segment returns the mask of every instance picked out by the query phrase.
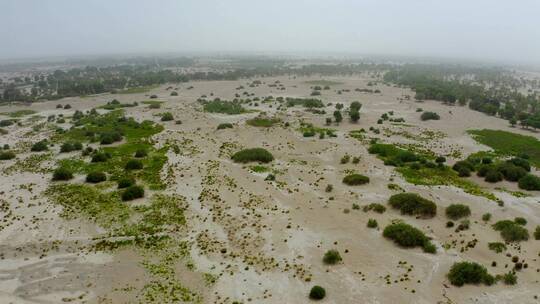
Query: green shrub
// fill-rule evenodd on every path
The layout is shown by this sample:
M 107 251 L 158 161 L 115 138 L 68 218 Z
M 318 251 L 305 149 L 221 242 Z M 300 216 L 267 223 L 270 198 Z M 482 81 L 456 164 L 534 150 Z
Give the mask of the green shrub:
M 368 211 L 372 210 L 376 212 L 381 214 L 385 212 L 386 211 L 386 207 L 384 205 L 377 203 L 371 203 L 371 204 L 364 206 L 363 209 L 364 212 L 368 212 Z
M 326 264 L 333 265 L 338 263 L 342 261 L 342 258 L 340 254 L 337 250 L 329 250 L 324 254 L 323 258 L 323 262 Z
M 433 249 L 433 245 L 425 235 L 422 231 L 412 226 L 402 222 L 399 222 L 388 225 L 383 232 L 383 236 L 392 240 L 397 244 L 404 247 L 423 247 L 425 252 L 434 253 Z
M 0 160 L 10 160 L 16 157 L 15 153 L 11 151 L 1 151 L 0 154 Z
M 493 251 L 497 252 L 495 253 L 500 253 L 506 250 L 507 248 L 505 244 L 500 242 L 491 242 L 489 243 L 488 244 L 488 248 Z
M 144 197 L 144 188 L 140 186 L 136 185 L 132 185 L 132 186 L 127 187 L 122 194 L 122 200 L 124 201 L 128 201 Z
M 436 215 L 436 207 L 435 203 L 422 197 L 417 194 L 413 193 L 399 193 L 401 194 L 396 194 L 390 197 L 389 204 L 394 208 L 400 210 L 402 214 L 415 215 L 426 217 L 432 217 Z
M 173 113 L 168 112 L 161 114 L 161 121 L 170 121 L 174 120 L 174 118 L 172 114 Z
M 527 174 L 518 181 L 518 187 L 522 189 L 531 191 L 536 190 L 534 191 L 540 190 L 540 178 L 536 176 L 531 174 Z
M 35 152 L 39 152 L 48 150 L 47 140 L 43 140 L 38 142 L 37 142 L 32 145 L 31 150 L 31 151 Z
M 320 300 L 324 298 L 326 294 L 326 292 L 324 288 L 320 286 L 316 285 L 317 286 L 313 286 L 309 294 L 309 298 L 313 300 Z
M 96 152 L 92 157 L 91 162 L 95 163 L 98 162 L 105 162 L 112 157 L 111 156 L 109 153 L 105 152 Z
M 457 286 L 462 286 L 465 284 L 478 284 L 483 283 L 487 285 L 491 285 L 495 282 L 493 276 L 488 273 L 485 267 L 473 262 L 459 262 L 453 264 L 447 276 L 451 284 Z
M 433 120 L 439 120 L 440 118 L 440 117 L 437 113 L 433 112 L 430 112 L 426 111 L 421 114 L 421 119 L 422 121 Z
M 495 169 L 488 169 L 486 173 L 485 174 L 485 181 L 492 183 L 494 183 L 502 181 L 504 177 L 503 174 Z M 480 171 L 479 173 L 481 173 Z
M 257 162 L 267 163 L 271 162 L 274 158 L 270 152 L 265 149 L 261 148 L 252 148 L 250 149 L 245 149 L 235 153 L 231 158 L 234 162 L 243 163 L 254 162 L 259 161 Z
M 143 163 L 139 160 L 135 159 L 132 159 L 128 160 L 125 166 L 125 169 L 128 170 L 139 170 L 143 168 Z
M 73 175 L 71 171 L 66 168 L 62 167 L 55 169 L 53 173 L 53 177 L 52 180 L 55 181 L 64 181 L 69 180 L 73 178 Z
M 262 116 L 260 116 L 246 121 L 246 124 L 256 127 L 271 127 L 275 124 L 279 122 L 280 120 L 276 118 L 270 118 Z
M 369 183 L 369 177 L 359 174 L 352 174 L 345 176 L 343 179 L 343 183 L 352 186 L 357 185 L 361 185 Z
M 129 187 L 133 185 L 135 185 L 135 181 L 133 178 L 129 177 L 122 177 L 117 181 L 118 185 L 118 189 L 128 188 Z
M 367 223 L 367 227 L 370 228 L 377 228 L 378 226 L 378 224 L 376 220 L 374 219 L 369 219 Z
M 516 272 L 511 271 L 507 273 L 506 273 L 499 278 L 505 283 L 503 284 L 510 285 L 515 285 L 517 282 L 517 277 L 515 273 Z
M 535 240 L 540 240 L 540 225 L 539 225 L 537 226 L 536 227 L 534 232 L 534 236 Z
M 471 212 L 469 207 L 465 205 L 461 204 L 450 204 L 446 209 L 446 216 L 451 219 L 456 220 L 461 218 L 464 217 L 470 216 Z
M 67 153 L 78 150 L 82 150 L 82 144 L 79 142 L 67 142 L 63 143 L 60 149 L 60 152 L 63 153 Z
M 233 128 L 233 125 L 230 123 L 222 123 L 218 125 L 217 130 L 220 130 L 228 128 Z
M 486 213 L 482 215 L 482 220 L 486 222 L 490 221 L 491 220 L 491 216 L 493 216 L 489 213 Z
M 229 115 L 240 114 L 246 112 L 246 111 L 239 102 L 222 101 L 218 99 L 211 101 L 203 101 L 203 107 L 205 112 L 229 114 Z
M 0 123 L 0 127 L 5 127 L 10 126 L 14 124 L 14 120 L 1 120 Z
M 86 177 L 86 182 L 93 183 L 99 183 L 107 180 L 106 175 L 106 174 L 102 172 L 96 171 L 92 172 L 90 172 Z
M 500 231 L 502 237 L 505 241 L 510 242 L 515 242 L 524 241 L 528 240 L 529 236 L 528 231 L 517 223 L 513 221 L 509 220 L 502 220 L 494 224 L 493 227 L 496 231 Z
M 515 217 L 514 222 L 519 225 L 525 226 L 527 224 L 527 220 L 525 218 L 521 217 Z
M 139 149 L 135 152 L 134 157 L 139 158 L 143 158 L 147 156 L 147 151 L 144 149 Z

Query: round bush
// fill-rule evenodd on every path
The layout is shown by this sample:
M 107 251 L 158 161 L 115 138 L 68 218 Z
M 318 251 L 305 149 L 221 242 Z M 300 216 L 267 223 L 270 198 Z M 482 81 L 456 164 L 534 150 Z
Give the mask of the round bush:
M 535 190 L 540 190 L 540 179 L 536 176 L 531 174 L 527 174 L 518 181 L 518 187 L 522 189 L 531 191 Z
M 132 186 L 127 187 L 122 194 L 122 200 L 124 201 L 128 201 L 144 197 L 144 188 L 140 186 L 136 185 L 132 185 Z
M 98 162 L 105 162 L 111 157 L 110 154 L 109 154 L 105 152 L 96 152 L 92 157 L 91 162 L 95 163 Z
M 435 203 L 422 197 L 417 194 L 413 193 L 402 193 L 391 196 L 389 200 L 389 204 L 394 208 L 400 210 L 402 214 L 414 215 L 418 215 L 426 217 L 432 217 L 436 215 L 436 207 Z
M 133 185 L 135 185 L 135 180 L 132 178 L 128 177 L 124 177 L 122 178 L 121 178 L 117 181 L 119 190 L 120 189 L 127 188 Z
M 502 181 L 504 176 L 503 175 L 502 173 L 495 169 L 491 168 L 490 170 L 489 168 L 485 174 L 485 181 L 492 183 L 494 183 Z
M 330 250 L 326 252 L 323 257 L 323 262 L 326 264 L 333 265 L 339 263 L 341 260 L 342 262 L 342 258 L 337 250 Z
M 53 173 L 53 178 L 51 178 L 55 181 L 64 181 L 69 180 L 73 178 L 73 175 L 71 171 L 66 168 L 60 167 L 61 168 L 57 168 Z
M 143 164 L 140 160 L 134 159 L 129 159 L 125 166 L 126 171 L 127 170 L 139 170 L 143 168 Z
M 320 286 L 316 285 L 317 286 L 313 286 L 309 294 L 309 298 L 313 300 L 319 300 L 323 299 L 326 295 L 326 292 L 324 288 Z
M 450 270 L 447 276 L 451 284 L 457 286 L 462 286 L 465 284 L 478 284 L 483 283 L 487 285 L 490 285 L 494 283 L 494 278 L 487 272 L 486 268 L 476 263 L 472 262 L 458 262 L 453 265 Z
M 106 175 L 106 174 L 102 172 L 96 171 L 94 172 L 90 172 L 86 177 L 86 182 L 93 183 L 99 183 L 107 180 Z
M 174 118 L 172 114 L 173 113 L 167 112 L 165 114 L 164 112 L 162 116 L 161 117 L 161 121 L 170 121 L 174 120 Z
M 470 216 L 471 212 L 469 207 L 465 205 L 461 204 L 450 204 L 446 209 L 446 216 L 451 219 L 456 220 L 461 218 L 464 217 Z
M 257 162 L 267 163 L 271 162 L 274 158 L 270 152 L 265 149 L 261 148 L 252 148 L 250 149 L 245 149 L 235 153 L 231 158 L 234 162 L 243 163 L 254 162 L 259 161 Z
M 423 247 L 425 252 L 434 253 L 432 244 L 422 231 L 412 226 L 402 222 L 392 224 L 388 225 L 383 231 L 383 236 L 392 240 L 397 244 L 404 247 Z
M 343 183 L 352 186 L 357 185 L 361 185 L 369 183 L 370 180 L 369 177 L 359 174 L 352 174 L 345 176 L 343 179 Z
M 440 117 L 437 113 L 433 112 L 423 112 L 421 116 L 421 120 L 425 121 L 428 120 L 439 120 L 440 118 Z

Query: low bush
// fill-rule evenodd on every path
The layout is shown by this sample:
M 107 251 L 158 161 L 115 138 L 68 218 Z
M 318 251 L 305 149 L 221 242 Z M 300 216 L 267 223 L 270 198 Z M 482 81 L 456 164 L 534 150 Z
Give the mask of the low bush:
M 109 158 L 110 160 L 111 156 L 109 153 L 105 152 L 98 152 L 94 153 L 91 159 L 91 162 L 95 163 L 98 162 L 106 162 Z
M 357 185 L 361 185 L 369 183 L 369 177 L 359 174 L 351 174 L 349 175 L 348 175 L 343 178 L 343 182 L 344 184 L 352 186 Z
M 377 228 L 378 226 L 378 222 L 374 219 L 369 219 L 367 223 L 367 227 L 370 228 Z
M 33 152 L 39 152 L 48 150 L 47 140 L 43 140 L 38 142 L 37 142 L 32 145 L 31 150 Z
M 515 285 L 517 282 L 517 276 L 514 271 L 509 271 L 511 272 L 506 273 L 499 277 L 499 279 L 503 281 L 505 285 Z
M 337 250 L 329 250 L 324 254 L 323 258 L 323 262 L 326 264 L 333 265 L 338 263 L 342 261 L 342 258 L 340 254 Z
M 471 262 L 459 262 L 453 264 L 447 276 L 451 284 L 457 286 L 462 286 L 465 284 L 478 284 L 483 283 L 487 285 L 492 285 L 495 281 L 494 277 L 487 272 L 486 268 L 481 265 L 477 263 Z
M 518 187 L 521 189 L 532 191 L 536 191 L 540 190 L 540 178 L 536 176 L 531 174 L 527 174 L 518 181 Z
M 172 114 L 173 113 L 168 112 L 161 114 L 161 121 L 170 121 L 174 120 L 174 118 Z
M 117 182 L 118 186 L 118 190 L 119 189 L 127 188 L 133 185 L 135 185 L 135 181 L 133 178 L 129 177 L 121 177 Z
M 430 112 L 426 111 L 421 114 L 421 117 L 420 117 L 422 121 L 433 120 L 439 120 L 440 118 L 440 117 L 437 113 L 433 112 Z
M 217 126 L 217 130 L 220 130 L 229 128 L 233 128 L 233 125 L 230 123 L 222 123 Z
M 324 288 L 320 286 L 316 285 L 317 286 L 313 286 L 309 294 L 309 298 L 313 300 L 319 300 L 323 299 L 326 295 L 326 292 Z
M 147 151 L 143 149 L 139 149 L 135 152 L 134 157 L 139 158 L 143 158 L 147 156 Z
M 535 240 L 540 240 L 540 224 L 538 227 L 537 225 L 534 232 L 534 236 Z
M 377 203 L 372 203 L 363 207 L 363 211 L 366 212 L 373 210 L 374 211 L 381 214 L 385 212 L 386 211 L 386 207 L 384 205 Z
M 383 236 L 392 240 L 397 244 L 404 247 L 422 247 L 425 252 L 435 253 L 435 248 L 426 235 L 423 232 L 416 228 L 403 222 L 399 222 L 388 225 L 383 232 Z
M 435 203 L 422 197 L 417 194 L 413 193 L 399 193 L 401 194 L 396 194 L 390 197 L 389 204 L 394 208 L 400 210 L 402 214 L 415 215 L 426 217 L 432 217 L 436 215 L 436 207 Z
M 456 220 L 465 217 L 470 216 L 471 212 L 469 207 L 465 205 L 461 204 L 450 204 L 446 209 L 446 216 L 451 219 Z
M 143 164 L 140 160 L 136 159 L 132 159 L 128 160 L 125 166 L 125 169 L 128 170 L 139 170 L 143 168 Z
M 127 187 L 122 194 L 122 200 L 124 201 L 128 201 L 144 197 L 144 188 L 140 186 L 136 185 L 132 185 L 132 186 Z
M 16 156 L 14 152 L 10 151 L 1 151 L 0 154 L 0 160 L 10 160 L 15 158 Z
M 73 178 L 73 175 L 71 171 L 66 168 L 61 167 L 56 169 L 55 169 L 53 173 L 53 177 L 52 180 L 55 181 L 65 181 L 69 180 Z
M 107 180 L 106 175 L 106 174 L 102 172 L 96 171 L 92 172 L 90 172 L 86 177 L 86 182 L 93 183 L 99 183 Z
M 231 158 L 235 162 L 242 163 L 255 162 L 270 163 L 274 158 L 270 152 L 263 148 L 252 148 L 250 149 L 245 149 L 235 153 Z
M 491 242 L 489 243 L 488 244 L 488 248 L 493 251 L 497 252 L 495 253 L 500 253 L 506 250 L 507 248 L 505 244 L 500 242 Z

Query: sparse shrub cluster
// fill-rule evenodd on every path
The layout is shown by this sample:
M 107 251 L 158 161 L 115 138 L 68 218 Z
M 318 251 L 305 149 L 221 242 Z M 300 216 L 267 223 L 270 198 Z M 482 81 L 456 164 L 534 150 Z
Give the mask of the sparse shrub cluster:
M 381 214 L 385 212 L 386 211 L 386 207 L 384 205 L 377 203 L 372 203 L 363 207 L 363 211 L 366 212 L 373 210 L 374 211 Z
M 222 123 L 217 126 L 217 130 L 220 130 L 229 128 L 233 128 L 233 125 L 230 123 Z
M 245 149 L 235 153 L 231 157 L 234 162 L 243 163 L 253 162 L 257 162 L 268 163 L 274 160 L 273 156 L 270 152 L 263 148 L 252 148 L 250 149 Z
M 432 217 L 436 215 L 436 204 L 433 202 L 424 198 L 417 194 L 413 193 L 399 193 L 391 196 L 389 200 L 389 204 L 395 209 L 399 209 L 402 214 L 415 215 L 426 217 Z
M 174 120 L 173 114 L 169 112 L 166 112 L 161 114 L 161 121 L 170 121 Z
M 31 150 L 33 152 L 39 152 L 48 150 L 48 142 L 45 140 L 40 140 L 42 141 L 37 142 L 32 145 Z
M 508 220 L 502 220 L 497 222 L 492 226 L 496 231 L 500 231 L 501 236 L 505 241 L 510 242 L 514 242 L 525 241 L 529 239 L 529 234 L 527 230 L 519 224 L 519 222 Z
M 242 106 L 240 102 L 234 101 L 223 101 L 219 99 L 215 99 L 212 101 L 208 101 L 202 100 L 204 112 L 219 113 L 232 115 L 245 113 L 246 111 Z

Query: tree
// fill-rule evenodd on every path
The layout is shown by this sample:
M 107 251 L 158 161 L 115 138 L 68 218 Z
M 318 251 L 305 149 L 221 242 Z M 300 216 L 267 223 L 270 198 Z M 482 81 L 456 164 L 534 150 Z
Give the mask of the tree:
M 342 121 L 343 118 L 341 112 L 339 110 L 335 110 L 333 114 L 335 122 L 338 124 Z

